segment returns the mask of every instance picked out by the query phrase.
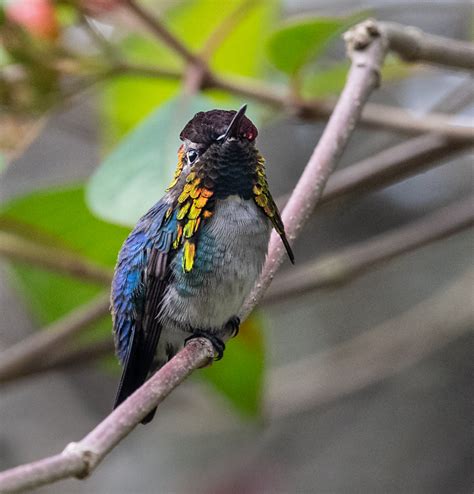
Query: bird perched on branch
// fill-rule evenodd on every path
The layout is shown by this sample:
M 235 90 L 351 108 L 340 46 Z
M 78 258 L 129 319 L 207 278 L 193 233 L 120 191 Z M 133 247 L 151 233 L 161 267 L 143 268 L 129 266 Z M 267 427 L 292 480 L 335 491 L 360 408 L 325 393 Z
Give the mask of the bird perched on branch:
M 172 182 L 164 195 L 139 221 L 121 248 L 113 279 L 111 301 L 116 351 L 124 370 L 116 397 L 115 408 L 145 382 L 148 377 L 176 354 L 190 338 L 207 337 L 213 345 L 218 359 L 222 357 L 226 341 L 237 334 L 240 322 L 237 315 L 260 274 L 266 255 L 271 225 L 279 234 L 293 263 L 294 259 L 279 213 L 268 188 L 263 158 L 255 147 L 258 130 L 245 115 L 246 105 L 238 111 L 213 110 L 197 113 L 181 132 L 180 137 L 183 142 L 178 151 L 178 165 Z M 141 422 L 146 424 L 153 418 L 154 410 Z

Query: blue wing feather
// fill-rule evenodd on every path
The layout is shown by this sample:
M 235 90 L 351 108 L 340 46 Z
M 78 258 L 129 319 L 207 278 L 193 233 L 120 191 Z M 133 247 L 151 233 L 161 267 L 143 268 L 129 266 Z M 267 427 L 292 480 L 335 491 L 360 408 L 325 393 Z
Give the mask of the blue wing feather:
M 161 330 L 157 317 L 166 280 L 170 260 L 173 254 L 172 245 L 176 236 L 177 222 L 175 214 L 166 219 L 169 204 L 162 199 L 143 216 L 124 243 L 119 255 L 112 284 L 112 293 L 111 300 L 116 350 L 118 356 L 124 368 L 116 400 L 115 407 L 145 381 L 152 365 Z
M 143 311 L 146 294 L 145 275 L 151 247 L 165 254 L 169 254 L 176 230 L 176 221 L 173 217 L 165 224 L 164 218 L 168 207 L 167 202 L 161 201 L 156 204 L 140 220 L 124 242 L 119 254 L 112 285 L 111 302 L 117 355 L 123 365 L 127 354 L 129 340 L 132 330 L 137 319 Z

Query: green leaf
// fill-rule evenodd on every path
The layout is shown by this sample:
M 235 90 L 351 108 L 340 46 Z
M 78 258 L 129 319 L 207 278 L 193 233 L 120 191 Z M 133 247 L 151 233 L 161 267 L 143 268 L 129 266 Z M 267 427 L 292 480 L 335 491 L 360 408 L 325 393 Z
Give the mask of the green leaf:
M 118 250 L 129 230 L 106 223 L 94 217 L 88 209 L 84 201 L 84 191 L 81 186 L 69 187 L 69 188 L 40 191 L 18 199 L 4 205 L 0 211 L 0 227 L 49 246 L 67 249 L 100 265 L 112 267 L 115 262 Z M 32 309 L 42 323 L 46 324 L 62 316 L 74 308 L 90 300 L 105 288 L 79 281 L 68 276 L 53 273 L 21 263 L 15 263 L 15 270 L 22 289 Z M 110 316 L 101 327 L 101 335 L 110 334 Z
M 242 414 L 251 417 L 259 415 L 261 411 L 264 367 L 264 344 L 262 330 L 262 317 L 254 314 L 241 325 L 238 336 L 227 343 L 223 359 L 209 367 L 201 370 L 198 375 L 202 377 L 225 396 Z
M 329 41 L 342 32 L 347 25 L 347 19 L 323 17 L 316 18 L 306 18 L 290 21 L 284 24 L 279 30 L 275 31 L 269 39 L 267 45 L 267 49 L 268 57 L 277 68 L 289 75 L 293 76 L 299 72 L 309 61 L 318 57 L 326 47 Z
M 87 201 L 92 210 L 102 218 L 116 223 L 132 225 L 163 195 L 173 176 L 177 161 L 177 150 L 181 143 L 179 135 L 185 124 L 196 112 L 208 110 L 213 107 L 213 102 L 200 94 L 190 97 L 182 97 L 173 99 L 160 107 L 124 139 L 114 151 L 109 155 L 90 180 L 87 190 Z

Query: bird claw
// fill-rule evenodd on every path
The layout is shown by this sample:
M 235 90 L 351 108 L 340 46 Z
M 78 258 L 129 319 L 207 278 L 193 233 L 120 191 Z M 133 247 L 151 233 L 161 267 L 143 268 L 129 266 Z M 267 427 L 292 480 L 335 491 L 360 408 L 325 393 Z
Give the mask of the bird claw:
M 217 355 L 214 359 L 216 361 L 221 360 L 223 356 L 225 348 L 225 344 L 220 338 L 213 334 L 209 332 L 200 330 L 201 331 L 194 331 L 192 335 L 185 339 L 185 344 L 192 339 L 201 337 L 205 338 L 209 340 L 213 346 L 214 350 Z
M 237 316 L 232 316 L 234 317 L 230 318 L 226 325 L 226 327 L 231 333 L 231 337 L 233 338 L 237 336 L 239 332 L 240 326 L 240 318 Z

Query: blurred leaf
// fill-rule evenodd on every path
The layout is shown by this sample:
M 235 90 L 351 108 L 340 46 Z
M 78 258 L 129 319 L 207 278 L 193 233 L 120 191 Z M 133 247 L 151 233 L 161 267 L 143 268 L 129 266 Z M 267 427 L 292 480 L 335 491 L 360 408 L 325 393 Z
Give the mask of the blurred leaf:
M 8 52 L 0 44 L 0 67 L 3 66 L 8 65 L 10 62 L 11 64 L 11 58 Z
M 313 73 L 304 79 L 303 90 L 304 94 L 320 97 L 335 95 L 341 92 L 345 84 L 349 66 L 349 62 L 343 62 L 323 70 L 317 70 Z
M 286 23 L 279 29 L 272 34 L 267 43 L 267 51 L 269 58 L 276 67 L 289 75 L 295 75 L 306 64 L 311 60 L 318 57 L 325 48 L 329 41 L 343 31 L 347 24 L 347 19 L 323 17 L 305 18 L 291 21 Z
M 160 107 L 138 127 L 127 136 L 102 164 L 90 180 L 87 191 L 87 201 L 93 211 L 103 218 L 116 223 L 132 225 L 143 214 L 163 195 L 172 178 L 177 162 L 177 151 L 180 144 L 179 135 L 186 122 L 197 112 L 210 109 L 213 105 L 209 99 L 201 95 L 175 98 Z
M 77 22 L 79 17 L 77 8 L 75 8 L 72 4 L 62 3 L 56 3 L 55 6 L 56 16 L 60 25 L 64 28 L 64 27 L 68 27 L 73 25 Z
M 65 189 L 41 191 L 15 200 L 3 206 L 0 212 L 0 226 L 32 239 L 48 245 L 69 249 L 101 265 L 113 267 L 120 246 L 129 230 L 100 221 L 90 213 L 84 201 L 84 192 L 82 187 L 77 186 Z M 102 287 L 82 282 L 67 276 L 56 274 L 21 263 L 15 263 L 16 271 L 21 283 L 22 289 L 34 312 L 44 325 L 62 316 L 74 308 L 88 301 L 101 291 Z M 110 334 L 110 317 L 101 327 L 105 332 L 100 335 Z
M 239 335 L 227 343 L 223 359 L 209 367 L 201 370 L 198 375 L 202 377 L 229 399 L 234 406 L 243 414 L 249 416 L 259 415 L 261 411 L 264 367 L 264 344 L 262 330 L 263 321 L 260 315 L 254 314 L 241 325 Z
M 108 81 L 103 85 L 102 102 L 102 136 L 106 151 L 116 143 L 155 108 L 169 99 L 177 92 L 180 82 L 163 79 L 150 79 L 129 75 L 124 75 Z M 152 40 L 134 35 L 131 35 L 122 42 L 120 46 L 121 51 L 136 62 L 150 64 L 155 60 L 164 65 L 162 58 L 166 52 Z
M 348 61 L 344 61 L 325 69 L 318 69 L 313 73 L 304 78 L 303 93 L 308 96 L 323 97 L 339 94 L 344 87 L 350 65 Z M 382 80 L 385 82 L 401 79 L 409 75 L 414 68 L 394 57 L 387 57 L 382 69 Z
M 180 82 L 163 79 L 148 79 L 128 74 L 105 84 L 103 103 L 106 147 L 115 142 L 122 137 L 158 106 L 171 98 L 177 92 Z M 219 46 L 211 62 L 212 67 L 224 73 L 230 73 L 245 76 L 258 76 L 262 74 L 263 58 L 263 41 L 266 37 L 277 9 L 277 0 L 256 0 L 243 19 L 234 27 L 226 38 Z M 186 1 L 172 9 L 165 15 L 165 21 L 168 28 L 179 36 L 180 40 L 192 49 L 197 51 L 201 49 L 209 36 L 223 20 L 228 18 L 242 2 L 234 0 L 220 3 L 217 9 L 215 0 Z M 133 34 L 129 36 L 121 43 L 120 50 L 133 62 L 151 65 L 155 63 L 161 66 L 179 68 L 183 66 L 182 61 L 165 46 L 154 39 Z M 229 104 L 232 100 L 229 96 L 223 98 L 221 93 L 218 101 Z
M 265 54 L 264 44 L 276 19 L 279 4 L 274 0 L 253 1 L 251 9 L 232 31 L 215 52 L 211 65 L 217 72 L 252 77 L 261 77 L 263 73 Z M 240 4 L 247 2 L 234 2 L 234 6 Z

